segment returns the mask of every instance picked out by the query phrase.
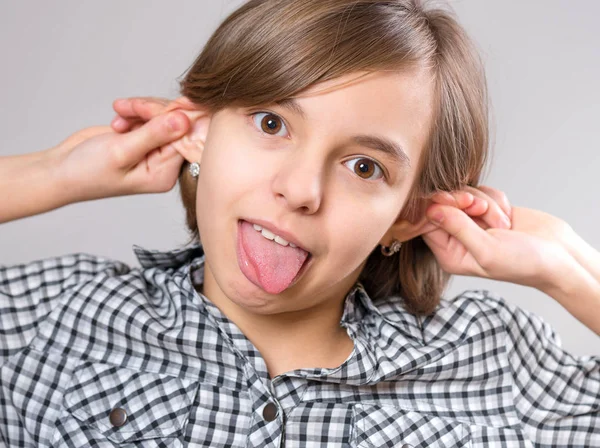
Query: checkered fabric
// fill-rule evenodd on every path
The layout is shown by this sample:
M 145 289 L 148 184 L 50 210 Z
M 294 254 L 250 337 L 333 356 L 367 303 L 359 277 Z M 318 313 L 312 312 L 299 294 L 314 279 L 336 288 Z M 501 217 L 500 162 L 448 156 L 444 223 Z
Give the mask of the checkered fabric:
M 198 245 L 167 252 L 152 251 L 133 246 L 142 268 L 133 268 L 112 259 L 78 253 L 0 268 L 0 443 L 7 447 L 171 447 L 194 446 L 229 447 L 467 447 L 600 446 L 600 357 L 573 357 L 562 350 L 555 332 L 539 318 L 515 307 L 484 290 L 468 291 L 442 303 L 435 315 L 419 319 L 405 310 L 399 296 L 375 305 L 358 282 L 348 294 L 341 323 L 355 343 L 352 354 L 339 368 L 298 369 L 270 379 L 263 358 L 239 328 L 193 286 L 203 283 L 204 252 Z

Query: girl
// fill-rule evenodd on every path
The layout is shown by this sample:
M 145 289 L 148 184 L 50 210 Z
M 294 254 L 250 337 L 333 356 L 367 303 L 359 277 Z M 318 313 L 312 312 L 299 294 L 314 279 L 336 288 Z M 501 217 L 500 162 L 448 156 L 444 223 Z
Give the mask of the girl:
M 557 345 L 553 331 L 538 318 L 485 291 L 468 291 L 451 301 L 439 300 L 450 274 L 472 275 L 532 286 L 550 295 L 589 327 L 600 334 L 597 312 L 600 298 L 600 255 L 560 219 L 538 211 L 511 206 L 501 191 L 478 185 L 487 154 L 487 99 L 483 69 L 463 30 L 446 10 L 427 8 L 416 0 L 252 0 L 233 12 L 217 29 L 181 83 L 182 98 L 172 103 L 127 101 L 114 105 L 121 118 L 112 123 L 120 135 L 101 127 L 80 131 L 49 151 L 1 160 L 1 191 L 13 191 L 0 215 L 3 222 L 92 198 L 171 189 L 178 178 L 192 241 L 187 247 L 163 253 L 135 247 L 142 269 L 132 269 L 119 261 L 78 253 L 0 269 L 0 435 L 7 446 L 357 446 L 598 446 L 594 432 L 599 423 L 600 359 L 571 357 Z

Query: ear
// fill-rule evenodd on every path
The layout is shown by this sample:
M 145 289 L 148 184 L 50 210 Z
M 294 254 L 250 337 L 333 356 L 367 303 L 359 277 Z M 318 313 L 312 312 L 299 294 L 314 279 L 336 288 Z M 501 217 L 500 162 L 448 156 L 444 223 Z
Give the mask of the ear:
M 206 141 L 210 124 L 212 117 L 207 110 L 193 103 L 186 97 L 182 96 L 168 104 L 164 113 L 174 110 L 178 110 L 186 115 L 190 121 L 191 126 L 189 130 L 184 136 L 172 143 L 175 149 L 190 163 L 196 162 L 201 163 L 202 156 Z
M 409 221 L 402 211 L 396 220 L 381 239 L 380 244 L 386 246 L 390 246 L 393 240 L 404 242 L 426 233 L 439 229 L 439 227 L 431 223 L 426 216 L 426 211 L 433 202 L 430 198 L 424 198 L 420 200 L 418 213 L 415 222 Z

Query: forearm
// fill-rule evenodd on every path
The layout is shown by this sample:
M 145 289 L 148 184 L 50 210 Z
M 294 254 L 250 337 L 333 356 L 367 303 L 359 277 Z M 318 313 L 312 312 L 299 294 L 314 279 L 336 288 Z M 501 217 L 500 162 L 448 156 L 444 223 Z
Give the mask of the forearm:
M 600 335 L 600 278 L 598 278 L 598 265 L 600 265 L 600 254 L 592 248 L 581 245 L 577 247 L 570 247 L 569 251 L 574 257 L 565 257 L 561 264 L 553 268 L 549 275 L 552 280 L 543 291 L 557 301 L 572 315 L 597 334 Z
M 69 203 L 66 190 L 56 179 L 57 167 L 57 158 L 52 149 L 23 155 L 13 156 L 0 156 L 0 193 L 1 199 L 0 204 L 0 223 L 38 214 L 61 207 Z

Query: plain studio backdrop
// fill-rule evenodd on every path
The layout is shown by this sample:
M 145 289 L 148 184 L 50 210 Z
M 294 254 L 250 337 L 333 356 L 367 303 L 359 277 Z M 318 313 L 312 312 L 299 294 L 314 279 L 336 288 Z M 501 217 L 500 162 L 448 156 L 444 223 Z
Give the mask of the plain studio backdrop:
M 492 105 L 492 139 L 494 147 L 492 167 L 483 183 L 505 191 L 513 205 L 543 210 L 567 221 L 591 245 L 600 250 L 600 188 L 600 157 L 597 133 L 600 110 L 600 33 L 596 19 L 600 16 L 599 0 L 505 0 L 499 1 L 463 0 L 451 2 L 461 22 L 478 45 L 486 66 Z M 53 146 L 81 128 L 109 123 L 114 114 L 110 105 L 115 97 L 148 96 L 178 97 L 177 79 L 181 77 L 219 23 L 242 2 L 238 0 L 161 1 L 157 0 L 82 2 L 76 0 L 48 1 L 0 2 L 0 52 L 1 58 L 0 155 L 28 153 Z M 131 248 L 134 243 L 150 249 L 168 250 L 180 246 L 187 239 L 177 186 L 169 193 L 112 198 L 74 204 L 40 215 L 0 225 L 0 264 L 9 265 L 75 252 L 86 252 L 120 260 L 139 267 Z M 452 297 L 466 289 L 487 289 L 544 318 L 556 329 L 566 349 L 577 355 L 600 355 L 600 338 L 568 314 L 558 303 L 533 288 L 470 277 L 455 277 L 444 296 Z

